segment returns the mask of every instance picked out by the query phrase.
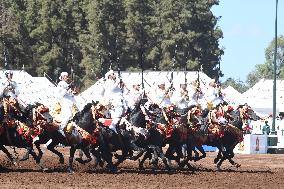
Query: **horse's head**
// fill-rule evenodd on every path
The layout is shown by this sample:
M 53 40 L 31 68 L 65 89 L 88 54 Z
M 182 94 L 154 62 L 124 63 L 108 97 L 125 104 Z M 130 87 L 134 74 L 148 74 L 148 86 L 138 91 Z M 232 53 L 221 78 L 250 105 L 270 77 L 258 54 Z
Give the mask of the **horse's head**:
M 20 107 L 18 102 L 13 98 L 9 97 L 11 98 L 4 98 L 2 99 L 3 113 L 4 115 L 8 115 L 12 118 L 18 119 L 22 119 L 22 111 Z
M 95 121 L 97 120 L 96 116 L 98 116 L 98 113 L 101 108 L 101 106 L 97 105 L 100 103 L 96 102 L 91 102 L 93 103 L 89 103 L 84 106 L 83 110 L 79 111 L 81 112 L 76 113 L 74 117 L 73 116 L 73 121 L 80 127 L 84 129 L 88 132 L 93 132 L 93 131 L 96 126 Z
M 35 121 L 42 120 L 48 122 L 46 123 L 51 123 L 53 122 L 53 118 L 52 115 L 51 115 L 48 107 L 42 104 L 37 104 L 33 109 L 33 120 Z
M 192 123 L 193 124 L 198 124 L 200 121 L 199 120 L 202 113 L 202 112 L 198 106 L 194 105 L 193 105 L 189 107 L 188 110 L 187 116 L 188 124 Z
M 93 100 L 91 108 L 93 118 L 95 119 L 93 120 L 98 120 L 99 118 L 103 118 L 105 113 L 104 113 L 106 110 L 106 106 L 105 106 L 97 101 L 95 103 Z

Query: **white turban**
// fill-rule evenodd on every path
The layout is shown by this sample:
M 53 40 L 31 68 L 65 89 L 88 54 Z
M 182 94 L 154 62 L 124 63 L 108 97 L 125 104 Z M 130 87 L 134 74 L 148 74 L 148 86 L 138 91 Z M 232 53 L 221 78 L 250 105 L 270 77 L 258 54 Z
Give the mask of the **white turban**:
M 64 76 L 68 76 L 68 73 L 66 72 L 61 72 L 59 79 L 62 80 Z
M 110 75 L 114 74 L 114 72 L 115 71 L 112 70 L 108 71 L 105 75 L 106 80 Z

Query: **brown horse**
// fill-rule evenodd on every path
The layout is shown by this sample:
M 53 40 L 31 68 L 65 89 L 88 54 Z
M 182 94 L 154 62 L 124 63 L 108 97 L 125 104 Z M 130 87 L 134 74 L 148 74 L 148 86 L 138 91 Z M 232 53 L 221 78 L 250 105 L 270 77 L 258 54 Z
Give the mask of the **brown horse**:
M 188 155 L 184 162 L 185 164 L 192 159 L 191 154 L 194 150 L 196 155 L 193 159 L 196 161 L 206 157 L 206 154 L 202 146 L 202 145 L 206 145 L 216 147 L 220 150 L 217 156 L 214 160 L 214 163 L 217 163 L 217 167 L 219 170 L 221 165 L 224 160 L 228 159 L 231 164 L 237 167 L 241 165 L 235 162 L 231 159 L 235 156 L 233 151 L 236 145 L 243 139 L 243 135 L 242 130 L 228 123 L 223 124 L 215 122 L 208 123 L 210 112 L 208 114 L 201 111 L 196 107 L 192 107 L 188 113 L 188 122 L 190 125 L 191 131 L 189 135 L 190 145 L 187 150 Z M 202 154 L 201 156 L 198 156 L 195 150 L 196 147 Z
M 3 98 L 0 108 L 1 122 L 2 125 L 1 130 L 2 130 L 0 140 L 0 147 L 3 152 L 7 155 L 10 160 L 14 162 L 14 159 L 4 146 L 11 146 L 21 148 L 26 148 L 29 155 L 30 153 L 34 159 L 39 166 L 43 169 L 43 168 L 40 163 L 40 159 L 39 158 L 33 150 L 32 137 L 34 134 L 34 130 L 28 123 L 33 121 L 28 119 L 23 115 L 25 110 L 21 110 L 19 105 L 17 101 L 11 98 Z

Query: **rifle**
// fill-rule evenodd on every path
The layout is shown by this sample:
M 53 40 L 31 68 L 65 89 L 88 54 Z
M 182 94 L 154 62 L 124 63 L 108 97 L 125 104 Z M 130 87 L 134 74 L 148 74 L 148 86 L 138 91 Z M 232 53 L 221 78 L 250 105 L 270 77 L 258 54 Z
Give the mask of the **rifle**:
M 173 71 L 175 67 L 176 61 L 177 46 L 177 45 L 176 43 L 175 48 L 173 60 L 172 70 L 171 75 L 170 82 L 171 86 L 170 84 L 170 90 L 173 89 Z

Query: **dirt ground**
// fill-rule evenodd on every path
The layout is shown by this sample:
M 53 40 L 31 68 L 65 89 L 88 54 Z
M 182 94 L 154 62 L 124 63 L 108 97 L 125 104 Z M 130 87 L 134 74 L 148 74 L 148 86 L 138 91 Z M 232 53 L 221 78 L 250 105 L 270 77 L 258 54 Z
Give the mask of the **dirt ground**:
M 82 165 L 77 162 L 74 163 L 76 171 L 73 175 L 66 172 L 69 153 L 68 148 L 57 148 L 65 154 L 65 165 L 59 165 L 58 158 L 43 147 L 45 151 L 43 158 L 43 165 L 49 169 L 43 173 L 35 163 L 32 158 L 24 162 L 19 162 L 19 166 L 14 166 L 9 163 L 3 152 L 0 152 L 0 188 L 55 188 L 106 188 L 110 189 L 115 188 L 133 188 L 137 189 L 141 188 L 145 188 L 149 189 L 154 188 L 244 188 L 284 188 L 284 155 L 275 154 L 255 155 L 246 155 L 236 154 L 234 159 L 243 166 L 239 168 L 232 167 L 226 160 L 222 167 L 222 171 L 218 171 L 213 163 L 213 159 L 217 154 L 211 151 L 206 158 L 197 162 L 191 162 L 196 171 L 182 170 L 171 172 L 164 170 L 162 164 L 160 169 L 153 173 L 146 161 L 146 170 L 142 171 L 138 170 L 138 162 L 134 162 L 129 160 L 120 165 L 118 173 L 112 174 L 101 169 L 93 170 L 92 167 L 94 162 Z M 24 150 L 17 149 L 21 156 Z M 11 153 L 12 151 L 10 148 L 8 148 Z

